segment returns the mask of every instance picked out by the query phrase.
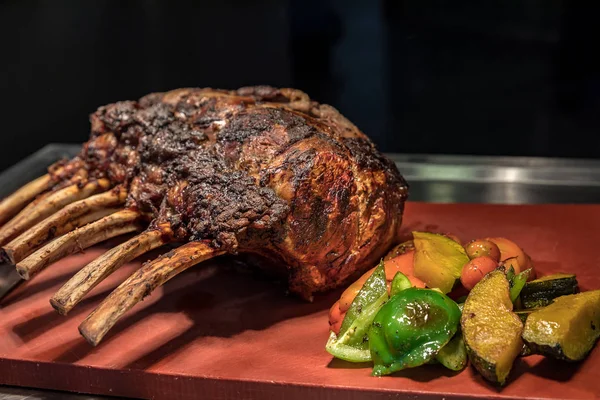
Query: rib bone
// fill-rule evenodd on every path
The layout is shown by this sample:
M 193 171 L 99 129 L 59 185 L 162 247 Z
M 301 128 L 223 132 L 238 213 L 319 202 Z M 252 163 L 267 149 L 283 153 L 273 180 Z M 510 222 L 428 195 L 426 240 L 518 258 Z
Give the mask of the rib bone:
M 67 255 L 86 248 L 110 238 L 134 231 L 140 228 L 138 222 L 141 215 L 138 212 L 130 210 L 122 210 L 84 226 L 56 239 L 38 250 L 17 264 L 17 272 L 26 280 L 30 279 L 33 275 L 52 263 Z
M 88 197 L 96 193 L 106 190 L 110 186 L 110 182 L 106 179 L 101 179 L 88 183 L 82 189 L 76 184 L 57 191 L 45 197 L 38 202 L 31 203 L 26 207 L 16 216 L 0 229 L 0 245 L 3 245 L 22 233 L 27 229 L 56 212 L 65 206 L 74 202 Z
M 91 344 L 96 346 L 122 315 L 154 290 L 181 272 L 205 260 L 226 253 L 223 251 L 219 251 L 202 242 L 190 242 L 172 251 L 145 265 L 133 274 L 110 294 L 79 326 L 79 330 L 83 337 Z
M 84 225 L 97 220 L 115 211 L 109 207 L 119 206 L 124 203 L 127 195 L 126 191 L 122 188 L 103 193 L 72 203 L 56 213 L 45 219 L 13 240 L 3 248 L 5 254 L 13 264 L 16 264 L 36 250 L 40 246 L 52 239 Z
M 165 233 L 159 230 L 148 230 L 120 245 L 108 251 L 90 263 L 79 271 L 66 283 L 55 294 L 50 301 L 51 305 L 62 315 L 66 315 L 82 298 L 98 284 L 124 264 L 149 251 L 159 247 L 166 243 L 165 237 Z
M 78 228 L 99 220 L 121 210 L 121 208 L 107 208 L 91 212 L 68 222 L 65 224 L 57 227 L 55 231 L 51 230 L 48 234 L 48 241 L 54 238 L 61 236 L 66 233 L 71 232 Z M 23 254 L 17 254 L 18 258 L 8 252 L 11 250 L 7 247 L 11 244 L 5 246 L 2 250 L 2 256 L 13 264 L 17 264 L 18 263 L 36 251 L 46 243 L 42 243 L 29 249 Z
M 0 224 L 1 224 L 7 221 L 20 211 L 38 195 L 48 189 L 52 186 L 52 180 L 50 175 L 47 174 L 34 180 L 23 186 L 11 195 L 5 198 L 0 204 Z

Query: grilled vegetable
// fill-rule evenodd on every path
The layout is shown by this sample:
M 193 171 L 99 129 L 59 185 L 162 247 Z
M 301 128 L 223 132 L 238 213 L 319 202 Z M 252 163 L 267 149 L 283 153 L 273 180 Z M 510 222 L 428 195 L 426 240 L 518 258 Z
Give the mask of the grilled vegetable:
M 471 260 L 465 264 L 462 270 L 460 278 L 462 284 L 467 290 L 471 290 L 485 275 L 498 267 L 498 262 L 487 256 L 481 256 Z
M 513 307 L 509 293 L 509 283 L 504 272 L 499 269 L 488 273 L 471 291 L 465 303 L 461 319 L 461 324 L 468 356 L 472 364 L 483 377 L 492 382 L 503 385 L 512 367 L 514 361 L 521 351 L 523 346 L 521 337 L 523 325 L 519 317 L 512 311 Z
M 409 279 L 413 286 L 418 287 L 425 287 L 425 284 L 414 276 L 414 251 L 411 250 L 393 258 L 384 260 L 385 275 L 388 282 L 391 282 L 395 276 L 397 272 L 402 272 Z M 375 267 L 365 273 L 348 287 L 342 294 L 339 301 L 339 309 L 342 314 L 348 310 L 355 298 L 367 280 L 373 273 L 373 271 L 378 267 Z
M 596 290 L 559 297 L 551 304 L 539 310 L 532 312 L 527 318 L 523 334 L 523 338 L 527 344 L 534 352 L 569 361 L 576 361 L 584 359 L 600 336 L 600 290 Z
M 500 261 L 505 261 L 509 259 L 514 258 L 512 264 L 517 274 L 526 269 L 530 267 L 529 262 L 529 257 L 517 244 L 510 240 L 506 238 L 502 237 L 493 237 L 491 238 L 486 238 L 486 240 L 490 241 L 497 245 L 501 253 L 500 257 Z
M 456 237 L 426 232 L 413 232 L 414 241 L 399 244 L 379 266 L 366 273 L 346 291 L 330 310 L 331 335 L 326 349 L 336 357 L 355 362 L 373 361 L 373 376 L 386 375 L 408 368 L 429 364 L 440 364 L 454 371 L 463 370 L 470 360 L 474 367 L 486 380 L 499 385 L 505 385 L 516 357 L 541 354 L 569 361 L 580 361 L 589 353 L 600 336 L 600 290 L 576 294 L 579 290 L 575 274 L 555 274 L 531 281 L 536 276 L 531 258 L 513 242 L 501 237 L 471 241 L 464 249 Z M 451 290 L 452 299 L 467 293 L 458 304 L 445 295 Z M 429 288 L 414 288 L 416 282 Z M 455 285 L 459 277 L 462 285 Z
M 579 291 L 576 275 L 560 273 L 543 277 L 526 283 L 521 292 L 521 299 L 522 305 L 525 309 L 543 307 L 551 303 L 554 299 L 560 296 L 573 294 Z
M 446 346 L 441 348 L 435 358 L 435 360 L 449 369 L 455 371 L 460 371 L 466 367 L 468 360 L 462 332 L 459 330 Z
M 414 256 L 415 252 L 412 250 L 403 254 L 388 260 L 384 260 L 386 274 L 386 278 L 390 283 L 396 275 L 397 272 L 401 272 L 412 282 L 412 286 L 419 287 L 425 287 L 425 284 L 414 276 Z
M 384 262 L 394 258 L 398 256 L 406 253 L 410 251 L 414 250 L 414 241 L 410 240 L 399 244 L 392 248 L 387 254 L 384 258 Z
M 377 376 L 386 375 L 407 368 L 419 366 L 427 363 L 434 359 L 436 355 L 451 339 L 457 331 L 461 312 L 455 302 L 440 292 L 428 289 L 409 288 L 400 292 L 391 298 L 380 310 L 374 320 L 368 335 L 368 341 L 374 365 L 372 375 Z
M 346 313 L 357 295 L 363 287 L 365 283 L 373 273 L 377 267 L 375 267 L 365 273 L 345 290 L 338 301 L 331 307 L 329 314 L 329 319 L 330 329 L 337 334 L 339 330 Z M 388 282 L 388 287 L 391 288 L 391 283 L 398 272 L 402 273 L 414 287 L 424 288 L 425 284 L 420 280 L 414 276 L 414 249 L 390 259 L 384 260 L 385 275 Z
M 427 232 L 413 232 L 415 249 L 414 268 L 414 275 L 425 283 L 429 288 L 439 288 L 442 292 L 447 293 L 451 291 L 457 279 L 460 278 L 463 266 L 470 261 L 464 249 L 460 244 L 446 236 Z
M 396 294 L 413 286 L 410 280 L 401 272 L 397 272 L 394 278 L 391 283 L 390 292 L 390 296 L 394 296 Z
M 528 269 L 523 271 L 518 274 L 513 276 L 509 279 L 510 293 L 510 298 L 514 305 L 517 300 L 528 279 L 532 269 Z
M 484 256 L 489 257 L 498 262 L 500 261 L 501 253 L 499 247 L 494 243 L 488 240 L 482 239 L 476 239 L 469 242 L 465 247 L 466 252 L 470 259 L 473 259 Z
M 326 350 L 335 357 L 352 362 L 363 362 L 371 359 L 367 341 L 367 333 L 371 323 L 382 305 L 388 300 L 387 284 L 383 262 L 382 261 L 372 274 L 367 280 L 362 288 L 354 299 L 344 318 L 338 335 L 333 332 L 330 333 L 330 337 L 326 346 Z

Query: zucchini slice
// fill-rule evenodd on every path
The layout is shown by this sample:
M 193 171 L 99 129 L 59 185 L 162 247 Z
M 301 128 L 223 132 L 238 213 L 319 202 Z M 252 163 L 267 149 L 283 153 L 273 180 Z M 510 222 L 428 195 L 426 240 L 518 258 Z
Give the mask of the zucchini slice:
M 466 367 L 467 363 L 467 355 L 462 332 L 457 332 L 450 342 L 440 349 L 434 360 L 435 360 L 447 368 L 454 371 L 460 371 Z
M 543 307 L 551 303 L 556 298 L 565 295 L 576 294 L 579 290 L 578 283 L 575 275 L 571 274 L 558 273 L 558 274 L 549 275 L 526 283 L 521 291 L 520 296 L 522 305 L 525 309 Z

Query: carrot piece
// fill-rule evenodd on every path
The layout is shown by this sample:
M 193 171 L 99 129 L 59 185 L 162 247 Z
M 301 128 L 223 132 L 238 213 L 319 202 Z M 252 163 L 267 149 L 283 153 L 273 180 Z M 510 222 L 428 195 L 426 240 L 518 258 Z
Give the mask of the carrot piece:
M 342 324 L 345 314 L 340 311 L 340 302 L 337 300 L 329 310 L 329 321 L 330 329 L 337 334 L 338 334 Z
M 392 281 L 397 272 L 401 272 L 408 277 L 414 276 L 414 257 L 415 251 L 413 250 L 393 258 L 385 262 L 386 280 Z

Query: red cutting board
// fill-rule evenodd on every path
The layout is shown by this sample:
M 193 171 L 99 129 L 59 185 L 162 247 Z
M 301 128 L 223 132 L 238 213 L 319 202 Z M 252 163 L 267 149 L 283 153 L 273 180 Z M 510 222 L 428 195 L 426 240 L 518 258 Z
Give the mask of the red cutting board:
M 596 348 L 584 363 L 570 364 L 535 356 L 518 360 L 507 387 L 500 390 L 486 383 L 470 368 L 456 374 L 437 366 L 427 366 L 380 378 L 371 377 L 368 365 L 354 365 L 333 359 L 324 349 L 328 334 L 327 313 L 340 291 L 321 296 L 310 304 L 285 294 L 282 287 L 255 274 L 241 272 L 227 259 L 198 266 L 173 279 L 128 313 L 109 333 L 98 347 L 92 347 L 78 334 L 77 326 L 108 292 L 140 265 L 136 262 L 126 266 L 100 285 L 67 318 L 56 314 L 47 300 L 74 272 L 102 252 L 104 248 L 95 248 L 52 265 L 31 281 L 19 287 L 0 303 L 0 383 L 4 384 L 121 396 L 163 399 L 222 398 L 250 398 L 323 399 L 340 398 L 359 399 L 401 397 L 417 399 L 480 397 L 485 398 L 523 398 L 588 399 L 600 397 L 600 349 Z M 504 236 L 516 241 L 531 255 L 540 273 L 545 274 L 561 271 L 576 273 L 583 289 L 600 289 L 600 205 L 544 205 L 518 206 L 409 203 L 406 208 L 404 230 L 426 230 L 452 232 L 464 240 L 487 236 Z

